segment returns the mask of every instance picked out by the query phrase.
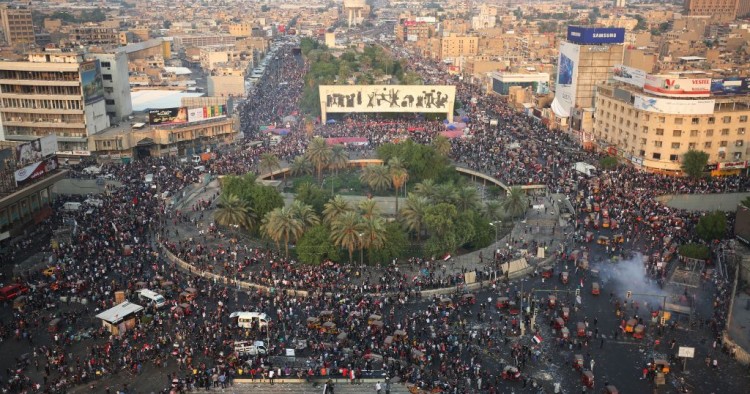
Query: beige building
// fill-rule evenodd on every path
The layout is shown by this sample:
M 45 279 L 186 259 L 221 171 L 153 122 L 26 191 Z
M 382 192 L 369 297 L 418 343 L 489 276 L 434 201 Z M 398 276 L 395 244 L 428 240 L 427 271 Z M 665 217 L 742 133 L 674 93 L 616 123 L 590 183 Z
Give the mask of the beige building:
M 650 49 L 648 48 L 635 48 L 629 47 L 624 50 L 623 64 L 627 66 L 643 70 L 647 73 L 651 73 L 657 71 L 655 68 L 658 61 L 658 54 Z
M 738 2 L 737 17 L 745 17 L 750 16 L 750 0 L 739 0 Z
M 452 35 L 441 37 L 440 60 L 453 59 L 463 56 L 474 56 L 478 54 L 478 44 L 479 38 L 475 36 L 465 36 Z
M 724 21 L 722 22 L 732 21 L 736 18 L 739 2 L 738 0 L 685 0 L 684 5 L 685 13 L 690 16 L 710 16 L 717 21 Z
M 238 51 L 234 45 L 214 45 L 210 46 L 206 46 L 200 47 L 200 53 L 199 55 L 201 67 L 207 71 L 213 71 L 219 64 L 235 62 L 243 60 L 246 56 L 240 51 Z M 247 63 L 251 63 L 252 59 L 251 56 Z
M 245 95 L 245 72 L 238 63 L 236 67 L 228 65 L 221 65 L 215 68 L 207 78 L 207 92 L 209 96 L 225 97 L 226 96 L 236 96 L 240 97 Z
M 2 35 L 0 36 L 6 44 L 11 46 L 27 44 L 33 44 L 35 40 L 32 17 L 32 11 L 29 7 L 13 6 L 4 5 L 0 5 L 0 28 Z
M 649 170 L 680 172 L 680 159 L 689 150 L 700 150 L 709 154 L 709 163 L 719 170 L 732 171 L 746 167 L 750 152 L 748 128 L 750 130 L 750 96 L 720 97 L 693 99 L 682 99 L 666 98 L 650 94 L 635 86 L 618 83 L 614 85 L 598 85 L 594 133 L 597 143 L 601 149 L 607 149 L 629 159 L 635 164 Z
M 87 45 L 120 45 L 121 39 L 118 29 L 112 28 L 107 28 L 94 25 L 92 26 L 77 26 L 72 29 L 69 34 L 69 41 L 73 43 Z
M 231 24 L 229 25 L 228 30 L 229 34 L 233 36 L 240 37 L 251 37 L 253 28 L 252 23 L 244 22 L 245 23 Z

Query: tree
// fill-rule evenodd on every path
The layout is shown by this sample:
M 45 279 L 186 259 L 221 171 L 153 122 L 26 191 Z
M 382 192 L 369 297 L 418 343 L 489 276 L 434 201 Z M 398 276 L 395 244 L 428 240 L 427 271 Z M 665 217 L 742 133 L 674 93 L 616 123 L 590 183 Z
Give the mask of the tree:
M 409 243 L 407 235 L 401 227 L 395 222 L 385 223 L 385 237 L 386 241 L 383 247 L 379 249 L 368 249 L 368 261 L 373 262 L 381 262 L 386 263 L 403 255 L 409 246 Z
M 295 200 L 288 208 L 292 211 L 292 215 L 299 221 L 302 226 L 302 230 L 304 231 L 320 223 L 320 219 L 315 212 L 312 206 L 305 204 L 299 200 Z
M 375 200 L 369 198 L 359 201 L 358 207 L 363 218 L 368 219 L 375 217 L 380 217 L 380 211 Z
M 686 175 L 695 179 L 702 177 L 704 169 L 708 162 L 709 156 L 705 151 L 690 150 L 683 155 L 681 168 Z
M 322 215 L 326 202 L 333 197 L 327 190 L 317 185 L 310 182 L 304 182 L 299 184 L 295 190 L 295 200 L 303 202 L 305 204 L 310 205 L 315 212 Z
M 484 214 L 488 221 L 493 222 L 500 221 L 503 217 L 503 212 L 502 205 L 499 201 L 495 200 L 489 200 L 485 202 L 484 210 Z
M 344 146 L 339 144 L 340 145 L 334 145 L 331 150 L 330 166 L 338 175 L 338 170 L 347 168 L 349 161 L 349 155 Z
M 616 157 L 611 156 L 607 156 L 603 157 L 599 160 L 599 164 L 601 168 L 605 170 L 609 170 L 614 168 L 617 166 L 618 162 Z
M 340 259 L 339 250 L 332 242 L 330 230 L 325 226 L 320 224 L 311 228 L 304 233 L 297 244 L 296 251 L 298 257 L 304 263 L 313 265 L 317 265 L 326 260 L 331 260 L 335 261 Z
M 383 165 L 372 165 L 364 168 L 360 177 L 360 181 L 376 192 L 383 191 L 391 186 L 391 180 L 388 168 Z
M 322 169 L 330 163 L 333 152 L 324 139 L 320 137 L 315 137 L 308 145 L 306 155 L 315 167 L 317 172 L 317 176 L 320 181 L 321 178 Z
M 354 212 L 348 201 L 346 201 L 341 195 L 336 195 L 325 204 L 323 212 L 324 218 L 324 222 L 331 225 L 340 217 L 349 212 Z
M 278 247 L 280 243 L 283 239 L 285 252 L 285 256 L 288 257 L 288 247 L 290 240 L 296 240 L 303 234 L 303 228 L 301 223 L 295 216 L 293 211 L 288 208 L 276 208 L 265 216 L 262 223 L 261 230 L 264 234 L 274 241 Z
M 432 179 L 427 179 L 422 182 L 418 183 L 415 187 L 415 194 L 429 201 L 434 201 L 436 194 L 436 185 Z
M 697 259 L 705 260 L 709 259 L 710 255 L 710 249 L 705 245 L 692 243 L 679 246 L 678 251 L 680 255 L 685 257 Z
M 395 190 L 395 211 L 398 216 L 398 203 L 399 189 L 404 186 L 408 178 L 408 171 L 404 167 L 402 162 L 398 157 L 394 157 L 389 160 L 389 171 L 392 183 Z
M 470 221 L 473 231 L 473 235 L 468 242 L 469 247 L 473 249 L 480 249 L 489 246 L 495 239 L 495 230 L 488 219 L 488 218 L 475 211 L 465 213 Z
M 335 245 L 348 251 L 349 257 L 349 262 L 352 262 L 353 252 L 356 249 L 361 247 L 361 239 L 362 225 L 359 216 L 354 212 L 348 211 L 336 218 L 336 220 L 331 223 L 331 236 Z
M 452 184 L 447 183 L 445 184 L 440 184 L 435 187 L 435 193 L 433 199 L 433 203 L 444 203 L 453 204 L 457 200 L 458 196 L 457 192 L 455 188 Z
M 274 187 L 258 185 L 252 189 L 250 193 L 251 205 L 258 217 L 262 218 L 269 212 L 273 210 L 284 206 L 284 200 L 280 193 Z
M 260 167 L 261 171 L 265 170 L 271 173 L 271 179 L 274 179 L 273 171 L 277 169 L 281 169 L 279 160 L 277 156 L 271 153 L 263 153 L 260 157 Z
M 424 227 L 425 213 L 426 210 L 429 205 L 429 201 L 425 198 L 409 192 L 404 205 L 400 212 L 400 217 L 403 223 L 408 230 L 416 233 L 417 239 L 421 241 L 421 232 Z
M 362 248 L 370 250 L 372 249 L 377 250 L 382 249 L 386 242 L 386 237 L 385 222 L 382 217 L 374 216 L 370 216 L 362 220 L 360 224 L 361 226 L 361 238 L 360 242 Z
M 311 175 L 314 169 L 310 161 L 304 156 L 296 156 L 291 164 L 290 168 L 290 172 L 292 176 L 305 175 Z
M 722 239 L 726 236 L 727 226 L 727 222 L 726 215 L 720 211 L 716 211 L 712 213 L 708 213 L 701 217 L 696 227 L 696 234 L 705 241 L 709 242 Z
M 471 186 L 462 187 L 456 190 L 455 204 L 457 209 L 461 212 L 474 211 L 480 204 L 480 199 L 476 188 Z
M 439 135 L 434 138 L 432 142 L 432 146 L 436 152 L 443 156 L 448 156 L 451 150 L 451 145 L 450 140 L 446 137 L 442 135 Z
M 458 211 L 454 205 L 446 203 L 439 203 L 426 207 L 424 220 L 426 225 L 432 236 L 443 237 L 449 233 L 455 224 L 456 219 L 458 216 Z
M 236 226 L 248 230 L 254 227 L 256 218 L 254 212 L 247 205 L 244 201 L 240 199 L 237 195 L 222 193 L 214 217 L 217 224 L 230 227 Z
M 516 186 L 511 188 L 502 204 L 503 209 L 505 210 L 507 214 L 514 218 L 516 218 L 522 215 L 526 212 L 528 201 L 527 203 L 527 198 L 524 192 L 521 188 Z

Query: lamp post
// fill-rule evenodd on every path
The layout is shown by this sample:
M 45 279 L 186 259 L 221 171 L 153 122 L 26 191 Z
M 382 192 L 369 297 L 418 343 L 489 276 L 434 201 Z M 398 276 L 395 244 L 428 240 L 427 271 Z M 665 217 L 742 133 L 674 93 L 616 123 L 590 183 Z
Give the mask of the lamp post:
M 358 235 L 360 242 L 360 265 L 363 265 L 363 245 L 362 238 L 364 234 L 362 233 L 358 233 Z

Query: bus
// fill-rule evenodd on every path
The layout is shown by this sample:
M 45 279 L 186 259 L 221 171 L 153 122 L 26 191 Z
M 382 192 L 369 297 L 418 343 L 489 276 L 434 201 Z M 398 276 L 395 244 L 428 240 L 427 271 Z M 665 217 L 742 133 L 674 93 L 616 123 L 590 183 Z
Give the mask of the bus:
M 153 305 L 157 308 L 160 308 L 166 305 L 166 299 L 161 295 L 151 290 L 147 289 L 142 289 L 137 291 L 139 299 Z

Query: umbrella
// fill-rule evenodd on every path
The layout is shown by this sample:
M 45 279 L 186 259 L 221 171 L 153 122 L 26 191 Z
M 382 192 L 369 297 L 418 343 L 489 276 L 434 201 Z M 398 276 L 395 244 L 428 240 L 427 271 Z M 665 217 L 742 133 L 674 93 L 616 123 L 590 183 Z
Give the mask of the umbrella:
M 328 119 L 326 123 L 329 124 L 335 124 L 336 122 L 336 120 L 332 119 Z
M 444 119 L 443 123 L 446 124 L 451 123 L 447 120 L 449 119 Z
M 447 129 L 450 130 L 455 130 L 456 128 L 456 126 L 452 124 L 451 124 L 447 126 Z
M 468 119 L 470 118 L 466 116 L 462 116 L 461 119 L 464 122 L 469 122 L 470 119 Z

